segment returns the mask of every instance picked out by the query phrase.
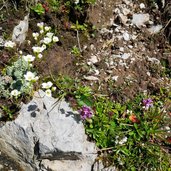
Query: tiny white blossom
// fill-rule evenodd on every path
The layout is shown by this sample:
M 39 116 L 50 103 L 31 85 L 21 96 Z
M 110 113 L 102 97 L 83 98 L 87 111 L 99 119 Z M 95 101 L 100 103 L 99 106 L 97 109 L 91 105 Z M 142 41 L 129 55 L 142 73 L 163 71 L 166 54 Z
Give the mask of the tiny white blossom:
M 46 34 L 47 37 L 52 39 L 52 37 L 54 34 L 55 33 L 49 32 Z
M 21 55 L 24 53 L 20 50 L 19 53 Z
M 44 43 L 42 46 L 43 50 L 47 49 L 46 48 L 46 45 Z
M 145 4 L 143 3 L 140 4 L 140 9 L 144 9 L 145 8 Z
M 60 39 L 56 36 L 53 36 L 53 42 L 58 42 L 59 40 Z
M 31 41 L 29 40 L 27 42 L 29 46 L 31 43 Z
M 75 1 L 76 6 L 79 2 L 79 0 L 75 0 Z
M 53 84 L 51 81 L 46 82 L 48 83 L 42 83 L 42 88 L 47 89 L 51 88 Z
M 30 67 L 33 67 L 33 64 L 29 64 Z
M 48 31 L 52 28 L 48 26 L 45 26 L 44 30 L 45 28 L 45 31 Z
M 4 45 L 5 47 L 10 48 L 14 48 L 12 47 L 16 46 L 15 42 L 10 41 L 6 41 Z
M 35 32 L 37 33 L 32 33 L 33 38 L 34 38 L 36 41 L 39 35 L 39 33 Z
M 127 137 L 124 137 L 123 139 L 119 141 L 120 146 L 121 145 L 127 142 Z
M 44 25 L 44 23 L 42 22 L 38 23 L 37 22 L 37 26 L 41 29 L 43 29 Z
M 46 36 L 43 40 L 43 43 L 48 44 L 50 44 L 52 40 L 51 38 L 47 37 Z
M 34 61 L 35 57 L 31 55 L 25 55 L 27 56 L 23 56 L 23 59 L 28 62 L 30 62 Z
M 27 81 L 35 81 L 39 79 L 37 78 L 39 77 L 35 76 L 35 74 L 29 71 L 27 71 L 27 72 L 24 76 Z
M 49 90 L 48 88 L 45 92 L 48 97 L 51 97 L 52 95 L 50 88 Z
M 11 91 L 11 96 L 15 96 L 16 97 L 20 95 L 21 93 L 16 89 L 15 89 Z
M 35 46 L 33 47 L 32 48 L 34 53 L 39 53 L 43 52 L 44 48 L 42 47 Z
M 40 59 L 44 56 L 43 55 L 39 53 L 38 56 L 39 60 Z
M 40 34 L 43 34 L 44 32 L 44 30 L 40 30 Z

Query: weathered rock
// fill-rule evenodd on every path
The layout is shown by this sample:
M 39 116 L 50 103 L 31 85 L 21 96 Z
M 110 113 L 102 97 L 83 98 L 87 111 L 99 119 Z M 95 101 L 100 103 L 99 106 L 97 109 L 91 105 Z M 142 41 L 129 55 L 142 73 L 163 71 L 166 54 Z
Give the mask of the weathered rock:
M 157 26 L 153 26 L 148 29 L 147 30 L 152 34 L 156 34 L 160 32 L 160 30 L 164 27 L 161 25 L 155 25 Z
M 25 16 L 24 19 L 25 20 L 20 21 L 18 25 L 14 27 L 12 35 L 12 41 L 15 41 L 13 42 L 21 44 L 25 41 L 26 35 L 26 34 L 28 31 L 28 24 L 29 26 L 28 22 L 29 18 L 29 14 Z
M 144 24 L 150 20 L 150 15 L 148 14 L 133 14 L 132 24 L 134 24 L 138 27 L 140 27 L 144 25 Z
M 42 168 L 46 169 L 52 167 L 51 169 L 55 171 L 55 166 L 59 167 L 59 163 L 66 163 L 64 167 L 69 168 L 75 171 L 79 170 L 82 171 L 90 171 L 96 155 L 95 145 L 87 141 L 87 137 L 85 134 L 84 127 L 80 119 L 79 114 L 73 111 L 65 101 L 59 101 L 51 97 L 47 97 L 43 91 L 38 91 L 40 92 L 36 93 L 32 101 L 28 104 L 23 104 L 18 117 L 15 121 L 6 123 L 7 124 L 0 129 L 0 146 L 3 151 L 13 158 L 17 160 L 23 167 L 23 169 L 29 171 L 39 169 L 37 170 L 42 170 L 39 166 L 41 160 L 42 164 Z M 60 171 L 66 170 L 65 169 L 61 169 Z

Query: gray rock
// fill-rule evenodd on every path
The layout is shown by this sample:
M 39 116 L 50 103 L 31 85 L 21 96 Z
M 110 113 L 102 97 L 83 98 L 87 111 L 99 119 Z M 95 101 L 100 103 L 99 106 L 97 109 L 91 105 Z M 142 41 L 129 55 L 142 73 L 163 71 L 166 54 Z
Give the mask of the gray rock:
M 24 19 L 25 20 L 20 21 L 18 25 L 14 27 L 12 35 L 12 41 L 15 41 L 13 42 L 21 44 L 25 41 L 26 35 L 26 34 L 28 31 L 28 27 L 29 23 L 28 25 L 29 21 L 28 23 L 29 19 L 29 14 L 25 16 Z
M 140 27 L 144 25 L 144 24 L 150 20 L 150 16 L 147 12 L 147 14 L 133 14 L 132 24 L 134 24 L 138 27 Z
M 15 159 L 23 166 L 24 170 L 42 170 L 39 166 L 41 160 L 41 166 L 46 170 L 51 167 L 51 169 L 55 171 L 59 167 L 60 163 L 65 163 L 64 168 L 72 168 L 69 170 L 80 171 L 90 171 L 96 157 L 96 152 L 94 143 L 88 142 L 85 133 L 84 127 L 77 112 L 74 112 L 64 100 L 60 101 L 51 97 L 47 97 L 44 92 L 40 90 L 40 91 L 35 94 L 33 100 L 28 104 L 23 104 L 18 117 L 15 121 L 6 123 L 7 124 L 0 129 L 0 146 L 2 150 L 10 156 Z M 60 168 L 60 171 L 64 171 L 65 169 Z

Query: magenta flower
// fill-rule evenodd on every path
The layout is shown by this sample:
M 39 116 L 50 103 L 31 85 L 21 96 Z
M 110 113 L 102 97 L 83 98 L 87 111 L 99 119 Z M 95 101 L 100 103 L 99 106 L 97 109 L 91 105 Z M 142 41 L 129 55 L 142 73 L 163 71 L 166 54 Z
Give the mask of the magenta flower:
M 143 104 L 145 107 L 145 109 L 148 109 L 153 106 L 153 100 L 149 98 L 150 99 L 145 99 L 143 100 Z
M 83 120 L 90 119 L 91 118 L 93 114 L 91 108 L 87 106 L 83 106 L 79 112 L 80 112 L 81 119 Z

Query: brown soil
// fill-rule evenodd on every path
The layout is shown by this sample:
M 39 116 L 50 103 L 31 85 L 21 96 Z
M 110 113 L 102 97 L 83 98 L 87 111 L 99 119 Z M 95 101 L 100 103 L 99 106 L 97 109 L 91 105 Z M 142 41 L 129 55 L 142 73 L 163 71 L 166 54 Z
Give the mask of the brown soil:
M 92 88 L 110 96 L 115 96 L 112 98 L 122 100 L 134 97 L 137 93 L 147 90 L 148 93 L 152 92 L 156 92 L 162 87 L 169 84 L 168 80 L 160 81 L 164 73 L 163 69 L 159 66 L 152 62 L 149 62 L 147 57 L 158 59 L 159 61 L 163 60 L 171 66 L 170 53 L 165 53 L 170 51 L 170 47 L 166 41 L 163 33 L 157 34 L 153 36 L 146 32 L 144 28 L 141 29 L 133 28 L 128 29 L 129 33 L 138 32 L 136 40 L 131 40 L 125 44 L 124 40 L 114 39 L 113 41 L 113 35 L 107 32 L 102 34 L 97 30 L 105 28 L 109 30 L 115 31 L 115 27 L 112 26 L 112 23 L 121 24 L 117 21 L 117 16 L 113 11 L 120 6 L 121 0 L 114 1 L 112 0 L 102 0 L 97 2 L 96 6 L 89 7 L 85 22 L 90 23 L 96 27 L 97 31 L 92 33 L 96 34 L 94 38 L 90 36 L 86 37 L 80 33 L 80 43 L 82 47 L 87 46 L 87 48 L 82 52 L 82 57 L 78 58 L 71 54 L 72 47 L 79 44 L 77 42 L 76 32 L 70 29 L 69 25 L 71 24 L 68 17 L 64 14 L 61 16 L 48 12 L 45 15 L 39 16 L 32 12 L 30 15 L 29 28 L 27 39 L 31 39 L 31 33 L 37 30 L 36 24 L 43 21 L 54 28 L 59 36 L 60 42 L 56 44 L 47 51 L 43 60 L 39 61 L 35 63 L 36 67 L 43 78 L 50 74 L 56 77 L 60 74 L 63 75 L 67 75 L 73 78 L 77 77 L 81 79 L 83 83 L 91 86 Z M 0 22 L 2 30 L 0 30 L 0 34 L 9 39 L 13 29 L 17 22 L 23 19 L 23 17 L 26 13 L 23 3 L 23 7 L 22 4 L 17 11 L 13 8 L 10 8 L 13 10 L 7 10 L 5 7 L 1 10 L 5 17 Z M 111 60 L 110 56 L 120 53 L 119 47 L 124 47 L 125 53 L 131 53 L 135 61 L 131 61 L 130 59 L 126 59 L 125 62 L 129 66 L 117 65 L 116 67 L 110 68 L 105 62 Z M 0 68 L 2 69 L 10 60 L 13 55 L 12 52 L 7 52 L 2 49 L 0 50 L 1 60 Z M 152 11 L 148 8 L 143 11 L 145 12 L 150 12 L 156 15 L 151 15 L 151 18 L 155 19 L 156 24 L 161 22 L 160 16 L 168 15 L 168 8 L 162 13 L 156 10 Z M 84 76 L 94 74 L 90 72 L 92 66 L 95 68 L 101 73 L 97 76 L 100 81 L 88 81 L 84 79 Z M 87 62 L 93 54 L 98 57 L 99 61 L 91 66 L 87 65 Z M 18 47 L 24 51 L 28 52 L 32 49 L 26 43 Z M 113 82 L 111 78 L 117 75 L 119 80 Z M 139 2 L 137 1 L 134 5 L 135 11 Z M 113 63 L 119 63 L 119 59 L 115 59 Z M 127 46 L 128 44 L 132 46 L 132 51 Z M 123 29 L 127 29 L 124 25 L 120 24 Z M 164 32 L 168 32 L 169 24 Z M 146 74 L 150 71 L 150 75 Z M 166 23 L 168 21 L 162 20 Z M 118 92 L 120 97 L 117 96 Z M 94 48 L 91 48 L 93 44 Z

